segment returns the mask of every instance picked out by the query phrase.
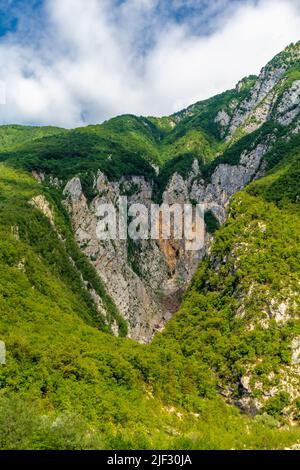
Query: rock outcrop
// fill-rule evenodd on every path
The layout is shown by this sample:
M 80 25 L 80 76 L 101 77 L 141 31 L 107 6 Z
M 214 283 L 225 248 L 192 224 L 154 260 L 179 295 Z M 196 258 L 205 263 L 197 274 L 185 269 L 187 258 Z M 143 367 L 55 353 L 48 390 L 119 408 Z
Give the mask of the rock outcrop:
M 188 285 L 200 261 L 208 251 L 212 236 L 206 234 L 204 247 L 196 252 L 186 250 L 184 242 L 172 239 L 166 240 L 99 240 L 96 233 L 97 224 L 99 220 L 97 213 L 101 204 L 113 204 L 118 214 L 118 197 L 127 195 L 129 204 L 140 203 L 149 208 L 155 201 L 155 185 L 141 176 L 134 175 L 114 181 L 108 179 L 104 173 L 99 171 L 95 176 L 91 194 L 95 194 L 92 200 L 87 200 L 79 177 L 72 178 L 64 188 L 65 203 L 71 215 L 76 239 L 82 250 L 92 262 L 123 317 L 127 320 L 129 336 L 144 343 L 150 341 L 155 331 L 162 329 L 167 321 L 178 308 L 182 294 Z M 213 122 L 218 126 L 221 137 L 230 145 L 241 137 L 259 129 L 264 124 L 271 119 L 275 126 L 291 126 L 291 132 L 288 137 L 299 133 L 300 89 L 300 80 L 291 77 L 288 73 L 300 56 L 299 44 L 290 47 L 263 68 L 259 77 L 242 80 L 236 88 L 240 93 L 246 85 L 245 97 L 239 102 L 236 98 L 232 98 L 226 109 L 217 109 Z M 183 205 L 187 203 L 202 204 L 221 224 L 225 222 L 227 207 L 231 197 L 252 181 L 264 175 L 266 166 L 264 158 L 276 141 L 276 129 L 242 148 L 235 163 L 222 161 L 214 167 L 209 176 L 200 171 L 198 160 L 195 160 L 189 172 L 184 176 L 175 171 L 170 177 L 162 196 L 162 202 L 170 205 L 175 204 Z M 176 123 L 191 117 L 198 108 L 195 105 L 174 116 Z M 283 307 L 278 306 L 276 317 L 284 316 Z
M 95 190 L 97 194 L 89 203 L 83 192 L 80 179 L 76 177 L 70 180 L 64 188 L 65 203 L 71 215 L 76 240 L 84 253 L 90 259 L 123 317 L 128 322 L 128 336 L 142 342 L 149 342 L 156 331 L 161 330 L 180 305 L 182 295 L 192 278 L 200 261 L 206 254 L 212 238 L 207 232 L 205 239 L 205 247 L 197 251 L 186 251 L 184 240 L 168 239 L 148 240 L 99 240 L 97 236 L 98 209 L 101 204 L 113 204 L 117 212 L 119 197 L 128 194 L 128 205 L 139 203 L 149 208 L 153 203 L 153 185 L 141 177 L 123 178 L 119 181 L 110 181 L 101 171 L 95 179 Z M 243 152 L 238 165 L 221 164 L 216 167 L 209 181 L 205 180 L 202 175 L 196 159 L 186 179 L 177 173 L 173 174 L 163 194 L 162 202 L 170 205 L 175 204 L 183 205 L 187 203 L 196 202 L 205 206 L 207 210 L 211 210 L 220 223 L 225 222 L 227 205 L 232 195 L 247 185 L 256 175 L 264 155 L 270 147 L 265 143 L 248 152 Z

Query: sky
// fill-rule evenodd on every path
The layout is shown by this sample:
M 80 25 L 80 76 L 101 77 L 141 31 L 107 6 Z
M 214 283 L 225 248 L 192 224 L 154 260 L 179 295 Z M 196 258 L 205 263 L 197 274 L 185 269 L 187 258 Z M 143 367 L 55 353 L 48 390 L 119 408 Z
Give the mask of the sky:
M 0 104 L 0 124 L 22 124 L 55 125 L 68 128 L 98 123 L 117 115 L 127 113 L 149 116 L 169 115 L 195 102 L 233 88 L 240 79 L 251 74 L 258 74 L 264 65 L 288 45 L 300 39 L 300 0 L 15 0 L 0 0 L 0 102 L 5 100 L 5 104 Z

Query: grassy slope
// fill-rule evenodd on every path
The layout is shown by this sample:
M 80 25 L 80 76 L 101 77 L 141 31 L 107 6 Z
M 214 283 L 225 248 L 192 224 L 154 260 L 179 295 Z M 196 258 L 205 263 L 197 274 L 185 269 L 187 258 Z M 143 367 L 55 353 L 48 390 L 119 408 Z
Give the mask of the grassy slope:
M 18 125 L 7 125 L 0 127 L 0 146 L 3 150 L 20 145 L 45 137 L 66 132 L 64 129 L 49 126 L 47 127 L 20 126 Z
M 0 161 L 7 161 L 19 168 L 44 171 L 64 180 L 76 174 L 86 173 L 102 169 L 110 178 L 119 178 L 124 175 L 133 173 L 143 175 L 149 178 L 155 178 L 155 173 L 150 164 L 161 166 L 175 158 L 180 159 L 186 166 L 190 166 L 190 161 L 195 158 L 199 159 L 202 166 L 210 163 L 213 159 L 221 144 L 221 140 L 218 127 L 214 120 L 217 113 L 220 109 L 227 109 L 230 113 L 230 104 L 234 99 L 238 103 L 245 97 L 253 81 L 246 81 L 245 86 L 240 91 L 234 90 L 228 91 L 209 100 L 196 104 L 184 111 L 168 118 L 161 119 L 138 117 L 131 115 L 120 116 L 105 122 L 101 125 L 90 126 L 69 131 L 50 127 L 40 127 L 4 126 L 0 127 Z
M 14 168 L 42 172 L 56 177 L 64 183 L 75 175 L 80 175 L 87 197 L 93 197 L 92 187 L 95 173 L 99 170 L 104 171 L 110 179 L 119 179 L 123 176 L 135 174 L 144 176 L 147 180 L 155 180 L 158 189 L 157 193 L 162 194 L 170 175 L 177 171 L 184 176 L 189 170 L 195 158 L 199 160 L 200 167 L 204 169 L 210 166 L 223 144 L 219 136 L 214 118 L 220 108 L 227 106 L 232 99 L 241 100 L 247 90 L 240 92 L 233 90 L 199 104 L 171 118 L 158 119 L 138 117 L 130 115 L 120 116 L 102 124 L 68 131 L 54 128 L 33 128 L 18 126 L 8 126 L 0 127 L 0 162 L 6 162 Z M 158 179 L 152 165 L 162 167 Z M 168 125 L 173 119 L 177 122 L 175 127 Z

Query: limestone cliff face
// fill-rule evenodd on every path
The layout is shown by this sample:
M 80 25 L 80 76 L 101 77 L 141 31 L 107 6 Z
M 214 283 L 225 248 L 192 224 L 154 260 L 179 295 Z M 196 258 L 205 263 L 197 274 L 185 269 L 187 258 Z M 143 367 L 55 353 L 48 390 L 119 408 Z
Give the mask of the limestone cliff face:
M 120 312 L 128 322 L 129 336 L 142 342 L 147 342 L 168 318 L 158 300 L 159 296 L 154 294 L 160 287 L 164 278 L 167 278 L 167 266 L 160 251 L 154 242 L 147 242 L 147 251 L 141 243 L 139 258 L 145 272 L 147 267 L 148 283 L 143 277 L 143 273 L 136 273 L 129 258 L 128 242 L 124 240 L 108 240 L 102 241 L 97 238 L 96 229 L 98 221 L 97 210 L 100 204 L 106 204 L 110 203 L 118 205 L 118 199 L 121 193 L 120 188 L 126 181 L 114 182 L 109 182 L 103 173 L 99 173 L 96 182 L 96 186 L 98 194 L 89 204 L 82 190 L 80 178 L 73 178 L 66 186 L 64 192 L 67 198 L 66 204 L 71 214 L 75 236 L 80 247 L 93 264 L 111 296 L 115 302 Z M 130 182 L 139 187 L 140 202 L 147 203 L 151 196 L 151 189 L 144 179 L 133 177 Z M 128 199 L 136 199 L 136 195 Z
M 153 185 L 141 177 L 123 178 L 119 181 L 109 181 L 103 173 L 98 172 L 93 188 L 97 195 L 89 203 L 83 192 L 80 179 L 76 177 L 70 180 L 64 190 L 65 204 L 71 216 L 76 240 L 83 251 L 93 264 L 122 315 L 128 321 L 128 336 L 142 342 L 150 341 L 154 333 L 162 328 L 178 308 L 182 295 L 192 278 L 200 261 L 207 252 L 212 237 L 207 233 L 204 248 L 198 251 L 189 251 L 185 249 L 185 242 L 172 239 L 168 240 L 143 240 L 139 241 L 125 240 L 98 240 L 96 230 L 99 219 L 97 215 L 99 205 L 113 203 L 118 211 L 119 196 L 128 194 L 128 205 L 138 202 L 148 207 L 153 203 Z M 196 159 L 186 179 L 176 173 L 171 177 L 162 198 L 164 203 L 170 204 L 200 203 L 213 212 L 221 224 L 225 221 L 227 205 L 232 195 L 240 190 L 254 178 L 257 173 L 264 155 L 269 149 L 268 143 L 258 145 L 252 151 L 242 153 L 239 165 L 218 165 L 208 181 L 203 178 Z
M 289 89 L 285 92 L 276 109 L 276 118 L 282 125 L 286 126 L 292 123 L 295 118 L 299 114 L 300 110 L 300 80 L 296 80 Z
M 186 250 L 184 242 L 173 240 L 115 240 L 99 241 L 96 235 L 96 229 L 99 218 L 97 214 L 100 204 L 114 203 L 117 212 L 119 196 L 128 195 L 128 205 L 135 203 L 141 203 L 149 208 L 156 199 L 156 186 L 141 176 L 124 177 L 116 181 L 109 180 L 100 170 L 94 177 L 94 182 L 89 192 L 95 195 L 89 202 L 85 196 L 79 176 L 72 178 L 64 188 L 65 204 L 71 216 L 76 239 L 82 250 L 93 264 L 111 296 L 128 324 L 128 336 L 142 342 L 149 342 L 156 330 L 161 330 L 179 306 L 182 294 L 188 285 L 200 261 L 208 251 L 212 237 L 206 233 L 205 245 L 203 249 L 196 252 Z M 281 125 L 291 130 L 286 137 L 299 133 L 300 89 L 300 80 L 291 77 L 288 73 L 290 69 L 300 56 L 300 49 L 298 45 L 287 50 L 266 66 L 247 92 L 242 101 L 232 100 L 226 109 L 218 109 L 213 119 L 219 128 L 221 138 L 230 145 L 241 137 L 258 129 L 270 119 L 275 125 Z M 271 131 L 240 151 L 236 164 L 221 163 L 214 167 L 209 176 L 202 174 L 196 159 L 186 177 L 176 172 L 171 175 L 163 193 L 162 202 L 169 204 L 201 203 L 211 212 L 221 224 L 225 222 L 228 203 L 231 197 L 252 181 L 264 175 L 265 167 L 264 157 L 276 142 L 277 138 L 276 129 Z M 194 107 L 192 106 L 174 118 L 176 122 L 193 115 Z M 245 79 L 236 86 L 240 90 L 245 84 Z M 118 333 L 116 325 L 113 325 L 113 332 Z M 53 181 L 53 185 L 60 185 L 60 181 Z
M 299 45 L 286 53 L 286 57 L 280 59 L 278 64 L 271 62 L 263 68 L 253 87 L 249 91 L 247 97 L 237 105 L 233 99 L 229 107 L 229 112 L 224 109 L 220 110 L 214 121 L 219 125 L 221 137 L 229 141 L 233 138 L 236 138 L 236 133 L 243 134 L 248 134 L 258 129 L 265 123 L 271 119 L 285 126 L 287 126 L 292 123 L 299 113 L 300 107 L 300 80 L 294 80 L 289 85 L 289 76 L 287 72 L 292 65 L 300 59 L 300 50 Z M 243 83 L 243 81 L 236 86 L 238 91 Z

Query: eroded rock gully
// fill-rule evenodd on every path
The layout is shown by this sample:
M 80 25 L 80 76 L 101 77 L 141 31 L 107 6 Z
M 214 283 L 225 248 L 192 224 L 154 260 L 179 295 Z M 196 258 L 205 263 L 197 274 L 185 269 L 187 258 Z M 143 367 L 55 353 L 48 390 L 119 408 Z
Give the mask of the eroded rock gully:
M 92 263 L 122 315 L 128 323 L 128 336 L 140 342 L 149 342 L 156 331 L 161 330 L 179 307 L 182 296 L 196 270 L 199 263 L 207 252 L 212 238 L 207 232 L 204 248 L 198 251 L 186 251 L 183 240 L 142 240 L 137 242 L 125 240 L 98 240 L 96 233 L 96 227 L 99 219 L 97 215 L 99 205 L 111 203 L 118 209 L 119 196 L 128 193 L 128 205 L 138 202 L 148 207 L 153 203 L 153 185 L 142 177 L 123 178 L 119 181 L 109 181 L 101 171 L 95 177 L 94 189 L 97 195 L 89 202 L 83 192 L 80 179 L 76 177 L 70 180 L 64 188 L 64 202 L 70 214 L 76 240 L 82 250 Z M 227 205 L 231 196 L 240 190 L 254 178 L 259 169 L 263 155 L 268 151 L 268 145 L 258 145 L 254 150 L 242 153 L 240 165 L 220 164 L 214 171 L 209 181 L 203 179 L 196 159 L 187 178 L 174 172 L 162 196 L 163 203 L 171 204 L 184 204 L 193 201 L 204 203 L 207 210 L 211 210 L 220 223 L 225 222 Z M 112 329 L 117 333 L 117 328 Z

